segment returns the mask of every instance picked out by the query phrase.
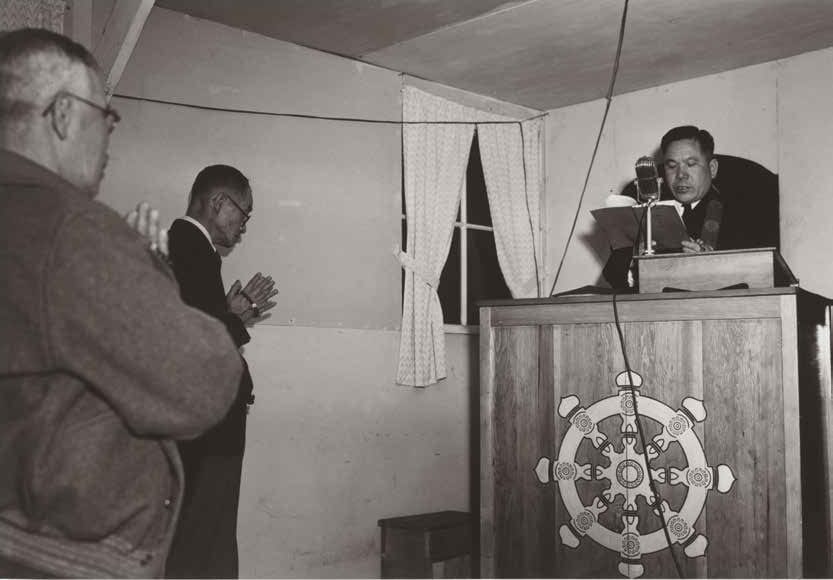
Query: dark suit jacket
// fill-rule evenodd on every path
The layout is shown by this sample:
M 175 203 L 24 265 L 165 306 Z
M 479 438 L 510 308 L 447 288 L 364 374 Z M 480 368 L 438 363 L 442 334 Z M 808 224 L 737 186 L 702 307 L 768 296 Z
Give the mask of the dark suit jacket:
M 239 491 L 245 440 L 247 403 L 251 402 L 252 380 L 246 364 L 239 386 L 237 398 L 221 422 L 196 439 L 179 443 L 186 479 L 183 509 L 167 564 L 166 576 L 174 578 L 236 578 L 238 573 L 236 534 Z M 221 272 L 221 259 L 201 231 L 190 222 L 178 218 L 169 229 L 169 254 L 183 301 L 223 322 L 238 348 L 251 340 L 241 319 L 228 310 Z
M 241 319 L 228 310 L 225 292 L 221 275 L 221 259 L 204 235 L 195 225 L 183 219 L 176 219 L 169 230 L 169 252 L 175 274 L 180 287 L 180 292 L 184 302 L 218 319 L 224 323 L 238 348 L 249 342 L 250 337 Z

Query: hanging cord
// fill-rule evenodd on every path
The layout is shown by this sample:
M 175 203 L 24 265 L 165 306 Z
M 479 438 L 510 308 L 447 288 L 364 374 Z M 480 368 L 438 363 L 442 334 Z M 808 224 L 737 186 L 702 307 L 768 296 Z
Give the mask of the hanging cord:
M 537 255 L 536 239 L 534 223 L 529 202 L 529 188 L 526 165 L 525 148 L 525 142 L 523 124 L 519 122 L 521 143 L 522 163 L 524 182 L 524 195 L 527 213 L 532 239 L 532 248 L 536 282 L 536 297 L 541 298 L 541 284 L 539 272 L 539 267 Z
M 638 402 L 624 339 L 618 312 L 617 294 L 613 293 L 612 300 L 615 324 L 628 378 L 627 390 L 630 392 L 633 405 L 635 421 L 645 463 L 650 490 L 655 499 L 654 506 L 659 514 L 663 531 L 669 551 L 677 573 L 678 578 L 685 578 L 676 553 L 673 548 L 664 513 L 662 509 L 662 499 L 652 474 L 650 461 L 647 454 L 646 440 L 638 407 Z
M 644 226 L 648 211 L 646 207 L 642 212 L 639 222 L 634 246 L 632 250 L 631 258 L 627 266 L 627 272 L 630 273 L 635 258 L 639 253 L 639 249 L 642 238 L 643 226 Z M 634 288 L 636 286 L 637 281 L 634 276 Z M 646 244 L 650 242 L 646 242 Z
M 159 99 L 121 94 L 114 94 L 113 97 L 128 100 L 210 111 L 258 116 L 265 116 L 355 123 L 393 125 L 401 126 L 406 125 L 467 125 L 490 124 L 515 124 L 540 118 L 547 116 L 549 113 L 545 112 L 519 121 L 515 120 L 482 122 L 460 121 L 399 121 L 379 119 L 359 118 L 328 116 L 294 113 L 285 113 L 245 109 L 231 108 L 192 104 Z
M 552 295 L 554 291 L 564 263 L 569 246 L 574 234 L 575 229 L 585 195 L 588 184 L 601 139 L 612 100 L 613 92 L 618 72 L 625 29 L 628 5 L 629 0 L 625 0 L 621 21 L 617 49 L 609 87 L 606 97 L 606 104 L 596 140 L 576 210 L 570 230 L 558 268 L 549 294 Z

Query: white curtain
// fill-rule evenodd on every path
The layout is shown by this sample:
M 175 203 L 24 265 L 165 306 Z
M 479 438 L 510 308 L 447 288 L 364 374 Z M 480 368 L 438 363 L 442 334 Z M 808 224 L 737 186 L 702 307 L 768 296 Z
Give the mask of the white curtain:
M 407 253 L 399 252 L 399 259 L 406 272 L 397 382 L 404 385 L 426 386 L 446 377 L 442 310 L 437 292 L 439 278 L 449 250 L 474 130 L 474 124 L 448 125 L 407 125 L 403 126 L 403 145 L 407 236 L 406 243 Z M 405 87 L 403 97 L 403 121 L 466 121 L 464 107 L 411 87 Z
M 59 33 L 63 33 L 63 19 L 67 8 L 65 0 L 1 0 L 0 5 L 0 31 L 29 27 L 36 28 L 44 28 Z
M 484 170 L 506 175 L 486 180 L 501 268 L 514 295 L 538 296 L 535 271 L 544 274 L 528 258 L 535 257 L 538 246 L 540 154 L 541 122 L 524 123 L 522 148 L 520 124 L 514 123 L 503 125 L 478 125 L 482 123 L 508 122 L 513 119 L 462 105 L 407 85 L 403 89 L 403 121 L 425 123 L 455 122 L 464 124 L 420 124 L 403 126 L 403 146 L 407 235 L 406 252 L 399 252 L 398 257 L 406 272 L 397 384 L 425 386 L 435 383 L 446 376 L 443 320 L 437 287 L 449 250 L 475 125 L 487 129 L 490 151 L 485 158 L 482 136 L 480 146 Z M 524 181 L 524 165 L 518 161 L 525 158 L 528 162 Z M 513 263 L 516 258 L 526 262 L 519 267 Z
M 543 123 L 540 119 L 514 124 L 486 124 L 477 126 L 481 158 L 495 237 L 498 258 L 503 276 L 514 298 L 531 298 L 543 296 L 544 275 L 541 257 L 539 200 L 540 196 L 541 157 L 540 142 Z

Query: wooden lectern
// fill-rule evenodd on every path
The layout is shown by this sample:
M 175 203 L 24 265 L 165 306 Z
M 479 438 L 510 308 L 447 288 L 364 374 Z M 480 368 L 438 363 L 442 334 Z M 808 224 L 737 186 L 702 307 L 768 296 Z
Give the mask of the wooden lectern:
M 482 303 L 480 314 L 480 547 L 481 577 L 677 577 L 677 565 L 685 577 L 726 578 L 832 576 L 831 404 L 830 301 L 793 287 L 622 295 L 580 295 L 557 298 Z M 628 375 L 616 323 L 617 317 L 632 374 Z

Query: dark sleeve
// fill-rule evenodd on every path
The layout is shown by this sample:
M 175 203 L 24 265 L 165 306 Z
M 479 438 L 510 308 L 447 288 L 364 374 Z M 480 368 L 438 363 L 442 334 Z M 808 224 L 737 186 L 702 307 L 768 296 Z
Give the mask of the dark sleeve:
M 250 342 L 250 336 L 242 320 L 235 314 L 229 311 L 221 278 L 212 254 L 205 251 L 205 243 L 200 232 L 195 231 L 196 237 L 180 227 L 171 227 L 169 249 L 173 270 L 180 288 L 181 297 L 185 303 L 206 313 L 222 322 L 238 348 Z
M 78 216 L 67 221 L 61 228 L 50 260 L 44 293 L 50 352 L 54 364 L 81 377 L 109 403 L 135 433 L 176 439 L 196 436 L 218 422 L 225 414 L 234 398 L 243 369 L 241 358 L 222 325 L 200 311 L 187 307 L 180 298 L 175 281 L 165 265 L 155 260 L 142 240 L 114 213 L 103 212 Z
M 633 254 L 633 248 L 629 247 L 612 250 L 603 270 L 603 275 L 613 289 L 625 289 L 629 288 L 627 280 L 631 261 Z
M 733 205 L 727 205 L 721 227 L 719 250 L 768 247 L 780 248 L 779 221 L 778 205 L 753 205 L 743 206 L 737 203 Z

